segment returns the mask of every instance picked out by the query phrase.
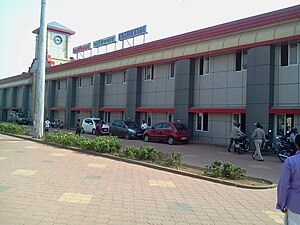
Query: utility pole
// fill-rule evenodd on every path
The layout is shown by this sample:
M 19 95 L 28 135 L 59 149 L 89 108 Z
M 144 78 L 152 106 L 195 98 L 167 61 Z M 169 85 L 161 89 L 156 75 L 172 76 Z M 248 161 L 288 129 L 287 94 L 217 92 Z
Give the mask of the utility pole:
M 35 138 L 42 138 L 44 133 L 44 112 L 45 84 L 45 74 L 46 52 L 46 41 L 47 27 L 45 19 L 46 17 L 46 0 L 41 0 L 41 7 L 40 24 L 39 33 L 38 56 L 38 65 L 36 82 L 35 101 L 35 111 L 34 115 L 35 133 Z

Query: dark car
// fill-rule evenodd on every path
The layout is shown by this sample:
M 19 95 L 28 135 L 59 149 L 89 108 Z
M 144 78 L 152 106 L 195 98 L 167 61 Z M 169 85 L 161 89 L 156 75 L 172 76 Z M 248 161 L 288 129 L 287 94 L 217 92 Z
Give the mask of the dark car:
M 110 134 L 114 136 L 123 137 L 124 137 L 127 139 L 137 139 L 142 138 L 143 131 L 142 130 L 135 122 L 128 120 L 114 120 L 110 127 Z
M 189 141 L 190 133 L 189 131 L 184 124 L 180 123 L 167 122 L 163 122 L 157 124 L 150 129 L 145 130 L 144 134 L 143 135 L 143 139 L 145 142 L 152 141 L 162 141 L 167 142 L 171 145 L 175 143 L 175 142 L 179 142 L 188 143 Z

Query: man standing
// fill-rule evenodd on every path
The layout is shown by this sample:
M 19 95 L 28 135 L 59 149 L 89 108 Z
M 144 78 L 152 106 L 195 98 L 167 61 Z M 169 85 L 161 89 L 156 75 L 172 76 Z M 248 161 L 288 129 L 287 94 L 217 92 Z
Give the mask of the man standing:
M 50 125 L 51 123 L 49 119 L 47 117 L 46 120 L 44 124 L 45 126 L 45 133 L 48 133 L 49 131 Z
M 256 126 L 256 128 L 252 134 L 251 139 L 254 140 L 256 152 L 252 154 L 252 158 L 255 160 L 256 159 L 258 161 L 264 161 L 264 160 L 261 154 L 261 147 L 262 143 L 265 139 L 265 133 L 260 123 L 257 123 Z
M 78 119 L 76 125 L 76 135 L 79 135 L 80 137 L 81 133 L 81 126 L 80 119 Z
M 240 124 L 236 122 L 234 122 L 233 125 L 232 132 L 231 130 L 230 142 L 228 147 L 227 149 L 229 153 L 231 148 L 231 147 L 234 141 L 236 144 L 236 142 L 239 137 L 239 136 L 243 134 L 243 132 L 241 132 L 239 126 L 240 128 Z

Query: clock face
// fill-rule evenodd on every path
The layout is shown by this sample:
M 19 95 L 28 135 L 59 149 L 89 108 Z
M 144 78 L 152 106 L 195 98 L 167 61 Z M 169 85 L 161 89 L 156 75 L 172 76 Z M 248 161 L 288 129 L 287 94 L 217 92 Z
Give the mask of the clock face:
M 60 45 L 62 42 L 62 37 L 57 35 L 57 36 L 54 37 L 53 40 L 56 45 Z

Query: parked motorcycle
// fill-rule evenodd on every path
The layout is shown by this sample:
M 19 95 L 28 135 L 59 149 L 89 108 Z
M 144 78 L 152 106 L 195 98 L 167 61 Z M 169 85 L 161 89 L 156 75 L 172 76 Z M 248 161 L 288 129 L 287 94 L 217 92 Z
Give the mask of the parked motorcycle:
M 295 148 L 294 144 L 290 142 L 289 135 L 290 135 L 288 132 L 287 134 L 281 137 L 276 137 L 277 142 L 278 146 L 278 156 L 281 162 L 283 162 L 290 156 L 291 156 L 295 154 Z
M 242 154 L 244 152 L 248 152 L 250 149 L 250 142 L 247 138 L 247 135 L 245 134 L 241 134 L 235 143 L 235 150 L 240 154 Z
M 265 139 L 263 143 L 262 142 L 261 153 L 263 155 L 268 152 L 270 152 L 276 154 L 276 150 L 272 140 L 271 141 L 271 136 L 272 130 L 270 130 L 269 129 L 268 134 L 265 135 Z

